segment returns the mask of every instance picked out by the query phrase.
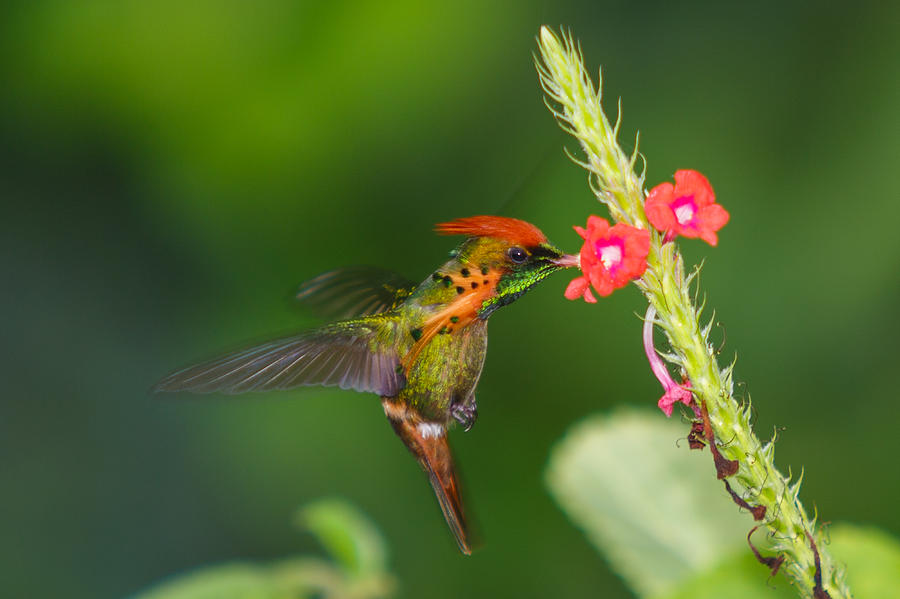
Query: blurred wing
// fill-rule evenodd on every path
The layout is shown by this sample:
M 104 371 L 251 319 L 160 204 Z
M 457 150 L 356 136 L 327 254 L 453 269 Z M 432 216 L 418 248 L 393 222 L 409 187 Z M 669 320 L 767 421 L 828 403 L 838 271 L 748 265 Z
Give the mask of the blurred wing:
M 215 392 L 234 394 L 255 391 L 280 390 L 313 385 L 332 386 L 393 397 L 406 385 L 396 352 L 389 348 L 379 349 L 371 342 L 376 332 L 374 327 L 366 323 L 344 322 L 245 349 L 175 372 L 162 380 L 153 389 L 158 392 L 180 392 L 208 393 Z
M 375 267 L 357 266 L 338 269 L 324 273 L 302 284 L 298 290 L 296 298 L 312 309 L 318 316 L 340 319 L 377 314 L 389 310 L 408 296 L 416 285 L 396 272 Z

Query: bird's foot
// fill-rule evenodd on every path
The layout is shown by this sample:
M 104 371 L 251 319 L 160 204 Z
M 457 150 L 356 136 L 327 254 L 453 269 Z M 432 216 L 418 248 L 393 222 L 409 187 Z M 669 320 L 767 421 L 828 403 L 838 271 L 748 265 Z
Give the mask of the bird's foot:
M 477 418 L 477 406 L 474 402 L 470 404 L 464 404 L 454 405 L 452 408 L 452 417 L 463 426 L 464 431 L 468 432 L 474 424 Z

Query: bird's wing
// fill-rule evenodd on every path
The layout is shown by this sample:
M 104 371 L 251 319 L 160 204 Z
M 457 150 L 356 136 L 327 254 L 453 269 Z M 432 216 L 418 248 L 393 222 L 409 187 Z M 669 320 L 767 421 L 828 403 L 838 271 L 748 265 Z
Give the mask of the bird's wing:
M 396 272 L 371 266 L 353 266 L 326 272 L 302 284 L 296 294 L 296 298 L 321 317 L 341 319 L 372 315 L 387 311 L 404 300 L 415 289 L 415 284 Z
M 406 383 L 394 349 L 381 347 L 375 342 L 377 323 L 362 320 L 340 322 L 307 332 L 243 349 L 178 371 L 166 377 L 154 387 L 154 391 L 163 392 L 225 393 L 230 394 L 281 389 L 313 385 L 332 386 L 394 397 Z
M 387 415 L 395 431 L 426 472 L 445 519 L 458 544 L 460 551 L 466 555 L 470 555 L 472 551 L 472 543 L 462 506 L 460 486 L 446 434 L 446 427 L 442 424 L 422 421 L 405 406 L 386 397 L 382 402 Z

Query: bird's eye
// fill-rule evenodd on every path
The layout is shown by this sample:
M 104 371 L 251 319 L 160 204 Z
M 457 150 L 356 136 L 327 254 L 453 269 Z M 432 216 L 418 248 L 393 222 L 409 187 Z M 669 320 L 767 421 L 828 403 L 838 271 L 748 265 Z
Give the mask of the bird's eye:
M 525 250 L 519 247 L 511 247 L 508 251 L 508 255 L 513 262 L 518 263 L 524 263 L 527 258 L 527 254 Z

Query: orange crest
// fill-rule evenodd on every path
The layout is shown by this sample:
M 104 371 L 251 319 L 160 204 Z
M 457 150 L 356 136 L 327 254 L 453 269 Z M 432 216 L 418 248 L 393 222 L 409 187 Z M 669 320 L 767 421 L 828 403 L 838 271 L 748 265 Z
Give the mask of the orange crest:
M 449 222 L 436 224 L 435 229 L 438 233 L 446 235 L 464 235 L 476 237 L 492 237 L 502 239 L 511 243 L 520 244 L 526 247 L 534 247 L 546 242 L 548 238 L 534 225 L 522 220 L 507 217 L 482 215 L 456 219 Z

